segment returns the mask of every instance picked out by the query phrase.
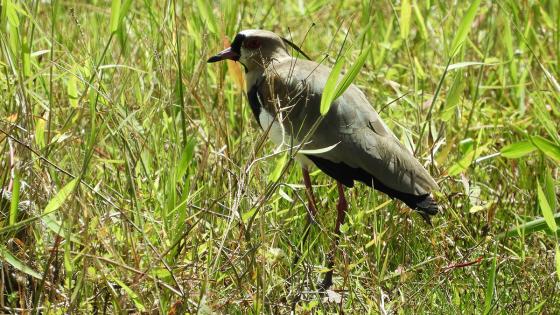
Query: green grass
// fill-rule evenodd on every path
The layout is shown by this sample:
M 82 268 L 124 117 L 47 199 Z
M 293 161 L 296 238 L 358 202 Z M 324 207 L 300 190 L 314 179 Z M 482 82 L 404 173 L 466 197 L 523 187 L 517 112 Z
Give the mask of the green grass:
M 478 7 L 457 1 L 262 1 L 258 3 L 227 1 L 29 1 L 1 0 L 0 27 L 0 288 L 0 312 L 67 313 L 288 313 L 293 307 L 297 313 L 460 313 L 559 313 L 558 231 L 549 230 L 560 221 L 558 210 L 560 147 L 560 1 L 482 1 Z M 318 225 L 312 228 L 308 244 L 300 245 L 306 222 L 305 197 L 300 170 L 289 157 L 276 153 L 256 125 L 246 99 L 239 66 L 232 63 L 206 65 L 205 60 L 226 45 L 238 31 L 250 28 L 269 29 L 294 40 L 309 56 L 332 66 L 348 31 L 344 67 L 349 70 L 365 48 L 372 47 L 355 81 L 387 123 L 441 184 L 436 199 L 443 208 L 430 227 L 403 205 L 361 185 L 347 191 L 350 208 L 336 260 L 334 291 L 342 296 L 341 303 L 325 302 L 314 290 L 324 272 L 335 220 L 336 187 L 334 181 L 317 171 L 311 175 L 319 202 Z M 304 257 L 295 268 L 290 264 L 299 249 Z M 295 305 L 291 302 L 301 294 L 301 301 Z

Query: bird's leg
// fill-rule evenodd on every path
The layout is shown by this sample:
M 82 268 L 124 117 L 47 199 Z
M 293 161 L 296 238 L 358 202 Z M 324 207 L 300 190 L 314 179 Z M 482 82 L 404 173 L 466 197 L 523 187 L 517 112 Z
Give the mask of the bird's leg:
M 306 191 L 306 193 L 308 201 L 308 206 L 309 210 L 308 217 L 308 223 L 315 220 L 315 216 L 317 212 L 316 204 L 314 196 L 312 189 L 312 186 L 310 177 L 309 172 L 304 166 L 302 169 Z
M 316 203 L 312 189 L 312 186 L 310 177 L 309 172 L 307 168 L 303 167 L 302 170 L 308 203 L 308 207 L 307 220 L 305 227 L 304 234 L 302 239 L 301 244 L 305 244 L 307 238 L 309 234 L 310 227 L 312 222 L 315 222 L 315 218 L 317 211 Z M 300 258 L 299 252 L 294 258 L 293 265 L 296 265 Z
M 328 267 L 329 271 L 326 273 L 325 277 L 320 285 L 319 290 L 323 291 L 329 288 L 333 284 L 332 280 L 334 269 L 334 260 L 340 236 L 340 226 L 343 224 L 346 212 L 348 209 L 348 204 L 345 198 L 344 193 L 344 189 L 342 183 L 337 181 L 337 185 L 338 193 L 339 197 L 337 207 L 337 219 L 335 225 L 334 238 L 332 248 L 328 256 Z

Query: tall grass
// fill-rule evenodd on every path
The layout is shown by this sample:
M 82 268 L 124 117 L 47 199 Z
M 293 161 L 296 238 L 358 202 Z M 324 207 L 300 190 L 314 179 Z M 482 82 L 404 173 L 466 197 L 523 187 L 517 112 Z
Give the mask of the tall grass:
M 0 18 L 0 313 L 213 313 L 326 313 L 342 311 L 349 313 L 558 313 L 560 304 L 558 242 L 558 210 L 560 146 L 560 34 L 560 3 L 556 1 L 474 1 L 472 5 L 457 1 L 265 1 L 260 3 L 228 1 L 28 1 L 2 0 Z M 331 298 L 316 293 L 331 242 L 336 196 L 335 182 L 318 171 L 311 173 L 319 203 L 318 225 L 312 227 L 307 244 L 301 244 L 306 222 L 305 197 L 300 171 L 286 155 L 275 154 L 251 116 L 243 90 L 242 71 L 237 63 L 206 66 L 206 58 L 226 46 L 238 30 L 250 28 L 267 28 L 299 43 L 307 54 L 332 66 L 347 32 L 349 49 L 341 60 L 348 71 L 361 55 L 365 63 L 354 80 L 406 146 L 411 147 L 441 185 L 436 197 L 443 209 L 431 228 L 402 204 L 359 184 L 349 192 L 350 211 L 343 226 Z M 297 265 L 290 264 L 297 252 L 303 257 Z

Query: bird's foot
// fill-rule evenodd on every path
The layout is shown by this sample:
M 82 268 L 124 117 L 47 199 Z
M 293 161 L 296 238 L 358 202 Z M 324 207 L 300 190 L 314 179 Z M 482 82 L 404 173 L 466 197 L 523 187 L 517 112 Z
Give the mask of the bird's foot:
M 318 288 L 319 292 L 324 292 L 328 290 L 333 284 L 332 277 L 332 273 L 330 270 L 326 275 L 322 282 L 318 285 Z
M 433 227 L 431 220 L 431 218 L 430 214 L 427 213 L 422 211 L 417 211 L 421 216 L 426 223 L 431 227 Z

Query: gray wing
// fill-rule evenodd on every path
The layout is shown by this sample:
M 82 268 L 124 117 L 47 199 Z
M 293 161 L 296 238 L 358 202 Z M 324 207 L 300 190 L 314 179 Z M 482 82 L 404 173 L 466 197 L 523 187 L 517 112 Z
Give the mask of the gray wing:
M 329 111 L 311 135 L 312 126 L 320 117 L 319 109 L 322 92 L 331 69 L 314 62 L 296 59 L 289 59 L 272 64 L 265 72 L 265 79 L 259 90 L 265 108 L 280 115 L 285 131 L 298 141 L 307 140 L 304 149 L 308 150 L 325 148 L 337 144 L 334 148 L 326 152 L 308 155 L 316 164 L 325 164 L 324 168 L 317 165 L 328 174 L 337 179 L 333 172 L 341 171 L 327 168 L 337 168 L 349 173 L 358 172 L 353 175 L 355 180 L 367 181 L 363 172 L 368 174 L 380 184 L 398 192 L 415 195 L 424 195 L 438 187 L 435 181 L 421 164 L 398 140 L 370 104 L 363 93 L 353 83 L 331 106 Z M 326 163 L 316 163 L 320 160 L 326 160 Z

